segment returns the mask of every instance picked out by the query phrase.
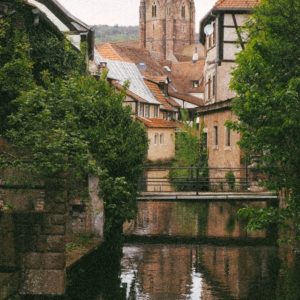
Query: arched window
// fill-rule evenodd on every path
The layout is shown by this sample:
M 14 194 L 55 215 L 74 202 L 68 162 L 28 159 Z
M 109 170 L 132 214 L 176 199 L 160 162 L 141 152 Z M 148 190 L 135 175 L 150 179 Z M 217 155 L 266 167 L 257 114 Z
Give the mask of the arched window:
M 160 134 L 160 144 L 164 144 L 164 135 L 162 134 Z
M 183 4 L 181 8 L 181 17 L 184 18 L 186 17 L 186 11 L 185 4 Z
M 157 17 L 157 6 L 155 2 L 153 2 L 152 7 L 152 17 L 154 17 L 152 18 Z
M 158 142 L 159 134 L 157 133 L 155 133 L 154 140 L 154 144 L 157 145 L 159 141 Z

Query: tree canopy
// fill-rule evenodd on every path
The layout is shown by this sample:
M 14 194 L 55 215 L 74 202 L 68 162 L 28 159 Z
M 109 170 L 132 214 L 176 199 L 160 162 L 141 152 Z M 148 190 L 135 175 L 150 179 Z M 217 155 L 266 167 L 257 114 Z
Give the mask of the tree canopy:
M 1 108 L 0 113 L 0 132 L 6 128 L 7 124 L 7 116 L 11 114 L 14 110 L 11 101 L 20 95 L 23 91 L 28 91 L 36 85 L 42 85 L 44 73 L 54 78 L 64 78 L 74 72 L 84 74 L 86 71 L 86 64 L 84 55 L 78 52 L 62 34 L 55 30 L 47 23 L 41 21 L 38 26 L 34 26 L 34 17 L 28 5 L 19 0 L 13 0 L 11 3 L 14 13 L 0 17 L 0 104 Z
M 236 91 L 237 95 L 232 108 L 240 120 L 233 125 L 242 135 L 240 144 L 249 156 L 259 158 L 259 167 L 266 175 L 266 183 L 269 188 L 288 191 L 287 208 L 282 210 L 259 211 L 261 222 L 255 223 L 259 227 L 266 223 L 289 219 L 293 219 L 300 226 L 300 134 L 300 63 L 300 2 L 296 0 L 263 0 L 251 17 L 248 23 L 247 30 L 249 34 L 249 39 L 245 50 L 237 56 L 237 67 L 234 71 L 231 86 Z
M 46 24 L 40 23 L 37 27 L 33 27 L 33 17 L 30 8 L 20 0 L 12 1 L 15 12 L 0 19 L 0 137 L 4 137 L 10 145 L 10 151 L 2 152 L 0 156 L 1 167 L 10 166 L 21 168 L 30 171 L 41 179 L 54 178 L 63 178 L 68 184 L 69 192 L 76 192 L 85 186 L 89 174 L 101 177 L 101 195 L 104 200 L 107 226 L 120 228 L 124 221 L 133 217 L 135 212 L 137 184 L 148 147 L 147 135 L 143 126 L 132 119 L 130 109 L 122 105 L 125 93 L 116 91 L 107 81 L 105 75 L 97 79 L 86 74 L 86 64 L 84 51 L 80 52 L 71 45 L 62 34 L 58 33 Z

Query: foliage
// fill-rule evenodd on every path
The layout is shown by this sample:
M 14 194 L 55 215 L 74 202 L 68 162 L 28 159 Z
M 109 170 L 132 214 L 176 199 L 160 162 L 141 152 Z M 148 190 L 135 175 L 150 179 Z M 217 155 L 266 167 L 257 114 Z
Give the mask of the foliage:
M 14 146 L 18 159 L 11 161 L 11 157 L 3 157 L 7 162 L 16 164 L 21 163 L 43 177 L 57 177 L 62 175 L 68 179 L 68 183 L 74 193 L 77 187 L 81 187 L 79 183 L 86 179 L 89 173 L 101 177 L 101 195 L 105 199 L 106 219 L 122 223 L 127 219 L 132 218 L 135 211 L 135 197 L 136 185 L 147 150 L 147 138 L 143 127 L 138 123 L 132 120 L 129 108 L 125 108 L 122 104 L 124 94 L 114 90 L 104 78 L 98 81 L 92 77 L 84 76 L 76 76 L 65 80 L 58 79 L 53 82 L 44 83 L 45 87 L 37 86 L 32 90 L 23 94 L 13 102 L 18 109 L 16 113 L 9 118 L 10 129 L 6 134 L 6 138 Z
M 42 84 L 44 73 L 54 78 L 63 78 L 75 71 L 83 74 L 86 69 L 86 65 L 84 55 L 79 53 L 65 38 L 61 33 L 57 32 L 45 22 L 40 22 L 39 26 L 34 26 L 34 17 L 29 7 L 18 0 L 13 0 L 12 3 L 15 13 L 0 19 L 0 116 L 1 120 L 0 129 L 0 135 L 7 126 L 7 116 L 14 112 L 15 108 L 11 102 L 23 92 L 34 88 L 36 84 Z
M 172 168 L 170 172 L 170 177 L 173 184 L 179 191 L 195 189 L 200 190 L 204 190 L 208 189 L 208 157 L 205 138 L 203 132 L 203 123 L 200 136 L 194 125 L 192 127 L 186 120 L 185 122 L 184 128 L 176 134 L 176 153 L 174 162 L 172 164 Z M 182 119 L 185 120 L 186 118 L 183 111 L 183 115 Z
M 300 129 L 300 67 L 299 63 L 300 55 L 300 2 L 293 0 L 264 0 L 254 13 L 248 25 L 249 41 L 245 50 L 238 55 L 237 60 L 238 66 L 233 73 L 232 87 L 237 93 L 233 108 L 240 121 L 230 125 L 241 133 L 242 138 L 240 143 L 242 147 L 250 157 L 260 157 L 261 163 L 259 167 L 265 174 L 267 187 L 278 190 L 286 189 L 288 196 L 286 200 L 287 209 L 276 211 L 276 219 L 273 215 L 274 211 L 265 214 L 257 213 L 258 225 L 262 219 L 269 219 L 270 222 L 291 219 L 299 226 L 300 222 L 299 210 L 300 202 Z
M 137 41 L 139 37 L 139 30 L 138 26 L 120 26 L 116 25 L 114 26 L 102 25 L 98 25 L 94 27 L 95 31 L 95 33 L 96 41 L 100 43 L 111 42 L 124 41 L 133 40 Z
M 226 181 L 230 189 L 230 190 L 234 190 L 235 186 L 236 180 L 234 173 L 231 171 L 230 171 L 226 173 L 225 176 Z

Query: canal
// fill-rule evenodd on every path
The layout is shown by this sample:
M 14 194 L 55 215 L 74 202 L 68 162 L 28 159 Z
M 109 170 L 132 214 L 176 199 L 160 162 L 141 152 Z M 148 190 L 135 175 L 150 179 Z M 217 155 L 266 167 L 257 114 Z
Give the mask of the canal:
M 121 257 L 110 252 L 96 254 L 80 268 L 70 274 L 70 282 L 68 292 L 68 299 L 77 300 L 133 300 L 137 299 L 146 300 L 156 300 L 197 299 L 210 300 L 245 299 L 255 300 L 280 299 L 288 299 L 295 300 L 300 299 L 300 258 L 283 247 L 276 247 L 274 230 L 253 232 L 249 233 L 245 228 L 245 222 L 236 217 L 238 210 L 245 205 L 250 206 L 263 207 L 268 204 L 264 202 L 207 202 L 203 203 L 189 202 L 169 202 L 153 201 L 151 202 L 139 202 L 137 217 L 135 221 L 124 226 L 126 238 Z

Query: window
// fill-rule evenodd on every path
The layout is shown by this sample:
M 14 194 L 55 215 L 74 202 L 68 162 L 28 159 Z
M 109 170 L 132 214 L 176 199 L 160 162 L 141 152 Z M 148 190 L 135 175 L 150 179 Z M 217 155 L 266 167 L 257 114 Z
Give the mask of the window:
M 213 132 L 213 136 L 214 146 L 218 146 L 219 141 L 218 138 L 219 140 L 218 133 L 218 126 L 214 126 Z
M 198 80 L 194 80 L 193 83 L 193 88 L 198 88 L 200 84 L 200 81 Z
M 144 114 L 144 105 L 145 104 L 141 103 L 139 105 L 139 116 L 142 116 L 143 118 Z
M 154 107 L 154 118 L 158 118 L 159 116 L 159 107 L 160 106 L 156 105 Z
M 152 15 L 153 19 L 155 17 L 157 17 L 157 5 L 154 3 L 153 2 L 152 9 Z
M 212 86 L 212 96 L 215 97 L 216 91 L 216 77 L 217 76 L 213 75 Z
M 184 3 L 181 8 L 181 17 L 184 18 L 186 17 L 186 11 Z
M 160 134 L 160 144 L 164 144 L 164 135 L 162 134 Z
M 208 91 L 208 100 L 212 99 L 211 98 L 211 78 L 209 78 L 208 81 L 207 85 Z
M 213 28 L 213 32 L 209 35 L 207 37 L 207 49 L 209 49 L 215 46 L 216 42 L 216 24 L 215 22 L 212 24 Z
M 225 145 L 226 147 L 230 147 L 231 145 L 231 129 L 227 127 L 225 127 Z
M 157 133 L 155 133 L 154 140 L 154 144 L 157 145 L 158 143 L 159 134 Z
M 213 47 L 216 43 L 216 22 L 214 22 L 213 25 L 212 42 L 212 45 Z
M 150 106 L 151 105 L 147 104 L 145 106 L 145 116 L 146 118 L 150 118 Z
M 168 17 L 169 16 L 171 15 L 171 7 L 168 7 L 167 10 Z

